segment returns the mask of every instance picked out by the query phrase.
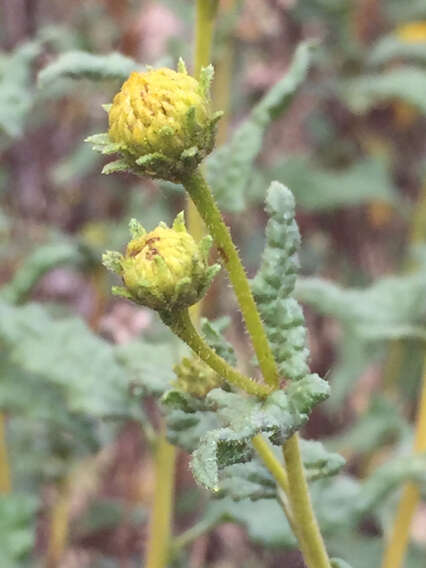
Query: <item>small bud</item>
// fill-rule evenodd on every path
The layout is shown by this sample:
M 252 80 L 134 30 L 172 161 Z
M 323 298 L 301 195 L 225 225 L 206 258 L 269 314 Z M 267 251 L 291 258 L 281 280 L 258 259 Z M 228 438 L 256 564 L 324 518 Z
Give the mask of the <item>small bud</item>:
M 219 264 L 208 266 L 208 256 L 210 237 L 205 237 L 198 245 L 186 230 L 182 212 L 176 218 L 171 229 L 164 222 L 148 233 L 134 218 L 130 222 L 129 227 L 133 238 L 128 242 L 125 255 L 107 250 L 103 257 L 105 267 L 121 275 L 124 287 L 114 287 L 113 293 L 130 299 L 137 303 L 162 312 L 169 312 L 176 309 L 183 309 L 195 303 L 202 298 L 216 273 L 220 268 Z
M 202 71 L 199 81 L 189 75 L 181 59 L 177 71 L 165 68 L 132 73 L 119 92 L 114 98 L 112 105 L 104 105 L 109 115 L 109 131 L 107 135 L 96 135 L 87 139 L 94 144 L 94 149 L 106 154 L 119 153 L 121 159 L 107 165 L 104 169 L 104 173 L 129 170 L 141 174 L 173 181 L 180 181 L 185 174 L 191 173 L 197 166 L 213 149 L 215 136 L 215 126 L 222 113 L 212 113 L 209 90 L 214 68 L 210 66 Z
M 224 378 L 219 375 L 198 357 L 183 358 L 181 362 L 174 367 L 174 371 L 177 377 L 177 379 L 174 384 L 175 387 L 193 396 L 201 398 L 205 397 L 208 392 L 213 389 L 222 386 L 224 382 Z

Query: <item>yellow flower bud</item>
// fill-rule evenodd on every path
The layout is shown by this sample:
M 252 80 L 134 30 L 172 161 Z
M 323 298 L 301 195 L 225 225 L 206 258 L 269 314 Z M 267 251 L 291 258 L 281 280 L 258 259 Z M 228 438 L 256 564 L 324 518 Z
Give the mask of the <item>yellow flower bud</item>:
M 127 246 L 125 254 L 109 251 L 103 255 L 103 262 L 106 267 L 118 273 L 122 278 L 125 287 L 113 287 L 113 293 L 126 297 L 140 304 L 161 312 L 167 312 L 185 308 L 197 302 L 205 293 L 212 279 L 219 269 L 219 265 L 208 266 L 208 253 L 212 243 L 211 236 L 206 236 L 198 245 L 187 231 L 183 219 L 183 213 L 179 213 L 171 229 L 163 223 L 149 233 L 135 220 L 130 221 L 130 230 L 133 237 Z
M 177 379 L 174 384 L 175 387 L 193 396 L 201 398 L 206 396 L 209 391 L 224 384 L 224 378 L 212 369 L 198 357 L 183 358 L 181 362 L 174 367 L 174 371 L 177 377 Z
M 181 181 L 183 176 L 190 173 L 213 149 L 215 136 L 215 126 L 222 113 L 212 113 L 209 89 L 213 71 L 211 66 L 203 70 L 199 81 L 187 74 L 184 63 L 180 61 L 178 71 L 165 68 L 132 73 L 108 108 L 109 118 L 109 134 L 97 135 L 87 139 L 95 144 L 94 148 L 104 153 L 120 153 L 121 159 L 106 166 L 105 173 L 123 170 L 130 170 L 140 174 L 172 181 Z

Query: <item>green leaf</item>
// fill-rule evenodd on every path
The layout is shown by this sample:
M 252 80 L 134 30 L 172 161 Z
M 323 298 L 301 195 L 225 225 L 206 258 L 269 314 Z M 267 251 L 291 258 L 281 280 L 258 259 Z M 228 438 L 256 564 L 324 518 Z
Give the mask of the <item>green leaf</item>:
M 276 444 L 281 444 L 306 422 L 314 405 L 328 397 L 328 385 L 316 375 L 308 375 L 299 381 L 289 384 L 285 390 L 276 391 L 263 400 L 259 400 L 240 394 L 226 392 L 220 389 L 214 389 L 201 401 L 178 391 L 171 391 L 164 396 L 162 401 L 166 412 L 169 440 L 193 452 L 191 465 L 194 476 L 199 483 L 214 491 L 219 491 L 219 473 L 225 466 L 250 460 L 253 454 L 251 438 L 258 433 L 262 432 Z
M 300 235 L 294 217 L 294 199 L 291 191 L 277 182 L 272 182 L 267 192 L 266 209 L 270 217 L 266 229 L 266 245 L 263 253 L 261 266 L 252 283 L 253 292 L 264 322 L 273 353 L 280 372 L 284 377 L 299 380 L 310 372 L 307 362 L 309 354 L 306 343 L 306 331 L 302 309 L 295 299 L 291 296 L 295 285 L 299 264 L 297 253 L 300 243 Z
M 297 544 L 282 509 L 276 500 L 272 499 L 262 499 L 255 502 L 248 500 L 235 502 L 228 498 L 211 500 L 206 511 L 206 518 L 217 524 L 221 522 L 233 522 L 245 527 L 250 538 L 253 542 L 265 546 L 277 548 L 295 548 Z
M 224 467 L 221 472 L 220 479 L 220 495 L 230 497 L 234 500 L 250 499 L 254 500 L 277 497 L 276 482 L 256 454 L 248 463 L 238 463 Z M 301 439 L 301 453 L 307 479 L 312 481 L 336 475 L 344 467 L 345 460 L 340 455 L 327 451 L 320 442 Z M 281 448 L 274 448 L 277 459 L 282 462 L 282 455 Z
M 373 345 L 359 336 L 352 328 L 345 324 L 342 331 L 342 337 L 336 347 L 337 352 L 334 364 L 327 378 L 332 386 L 332 394 L 327 402 L 328 410 L 332 412 L 339 412 L 346 397 L 351 391 L 355 384 L 371 363 L 374 356 L 377 360 L 377 350 L 381 355 L 381 351 L 377 347 L 377 343 Z
M 313 481 L 324 478 L 333 476 L 339 473 L 345 464 L 345 459 L 338 454 L 327 451 L 323 445 L 323 444 L 317 441 L 300 439 L 301 445 L 302 458 L 308 480 Z
M 0 134 L 3 130 L 8 136 L 14 138 L 22 135 L 26 120 L 34 103 L 35 95 L 32 86 L 31 66 L 35 58 L 39 55 L 41 48 L 38 42 L 26 42 L 18 47 L 10 53 L 0 52 Z
M 153 343 L 137 340 L 115 347 L 115 353 L 118 361 L 125 368 L 131 379 L 134 391 L 141 390 L 143 394 L 148 395 L 160 396 L 170 388 L 175 378 L 173 367 L 180 358 L 180 345 L 173 336 L 170 336 L 169 341 L 162 343 Z
M 117 52 L 105 55 L 97 55 L 82 51 L 68 51 L 60 56 L 54 61 L 41 70 L 38 76 L 38 83 L 41 88 L 46 88 L 52 83 L 62 78 L 83 79 L 88 79 L 96 81 L 113 79 L 117 80 L 124 81 L 132 71 L 142 70 L 142 66 L 132 59 Z
M 352 568 L 367 568 L 380 566 L 383 557 L 384 539 L 368 535 L 364 535 L 354 530 L 352 530 L 327 538 L 328 550 L 333 554 L 343 556 L 349 561 Z M 404 568 L 423 568 L 424 564 L 424 550 L 415 548 L 410 546 L 407 550 L 406 558 L 404 560 Z
M 392 442 L 400 440 L 407 432 L 409 427 L 396 405 L 384 398 L 377 395 L 371 400 L 367 409 L 357 421 L 342 432 L 334 436 L 327 439 L 327 446 L 337 451 L 342 451 L 350 449 L 351 452 L 360 454 L 372 452 L 376 449 Z
M 405 41 L 394 34 L 388 34 L 390 35 L 383 36 L 373 45 L 369 54 L 368 61 L 369 65 L 382 65 L 394 59 L 402 60 L 403 59 L 415 61 L 422 63 L 426 63 L 426 42 L 411 42 Z
M 414 106 L 422 113 L 426 113 L 426 100 L 423 95 L 426 89 L 426 72 L 422 69 L 406 65 L 378 74 L 365 75 L 358 78 L 349 80 L 345 82 L 341 90 L 342 97 L 353 112 L 360 113 L 365 113 L 371 108 L 396 99 L 402 100 Z
M 330 560 L 331 566 L 333 568 L 351 568 L 351 567 L 348 563 L 341 559 L 335 558 L 334 558 Z
M 230 365 L 235 366 L 237 362 L 234 350 L 231 344 L 224 338 L 222 334 L 228 327 L 230 323 L 230 317 L 222 317 L 212 322 L 205 318 L 202 318 L 201 323 L 201 329 L 203 335 L 210 347 L 221 357 L 227 361 Z
M 305 80 L 309 69 L 313 44 L 306 42 L 298 46 L 290 68 L 283 78 L 272 88 L 254 108 L 246 121 L 238 128 L 230 141 L 212 154 L 207 160 L 207 178 L 221 207 L 229 211 L 240 211 L 245 208 L 247 187 L 251 178 L 254 161 L 260 150 L 265 131 L 274 118 L 287 109 L 293 98 Z
M 39 505 L 36 497 L 22 493 L 12 493 L 14 494 L 0 496 L 0 565 L 6 568 L 10 568 L 18 566 L 24 566 L 29 559 L 29 556 L 34 547 L 36 520 L 36 513 Z
M 390 337 L 417 337 L 424 340 L 424 319 L 426 315 L 426 297 L 424 293 L 426 282 L 426 272 L 421 272 L 417 274 L 382 278 L 367 288 L 363 289 L 350 288 L 344 289 L 329 281 L 318 278 L 307 278 L 298 280 L 296 288 L 296 295 L 300 301 L 306 303 L 322 314 L 335 317 L 360 336 L 370 340 L 385 339 L 389 337 L 388 330 L 390 326 L 395 330 Z
M 66 265 L 73 265 L 79 267 L 83 267 L 89 265 L 94 260 L 89 250 L 85 247 L 74 241 L 59 240 L 59 241 L 46 244 L 39 247 L 31 254 L 27 257 L 22 265 L 15 274 L 11 282 L 0 290 L 0 297 L 5 299 L 13 303 L 19 303 L 25 301 L 33 288 L 44 274 L 59 266 Z
M 294 155 L 288 158 L 283 162 L 266 170 L 264 174 L 269 179 L 276 179 L 291 187 L 298 206 L 304 209 L 314 211 L 333 210 L 339 208 L 365 204 L 377 200 L 391 204 L 397 204 L 399 200 L 397 190 L 392 180 L 388 165 L 383 161 L 370 158 L 361 160 L 346 168 L 339 171 L 324 168 L 319 165 L 310 157 Z M 263 193 L 261 186 L 257 193 Z
M 41 305 L 31 304 L 19 307 L 0 302 L 0 343 L 7 354 L 9 362 L 26 373 L 36 374 L 45 383 L 54 385 L 62 390 L 69 412 L 81 413 L 94 418 L 113 416 L 132 416 L 132 400 L 127 391 L 128 380 L 123 368 L 117 362 L 112 346 L 92 333 L 82 321 L 73 317 L 66 317 L 56 321 Z
M 358 505 L 359 515 L 372 511 L 382 503 L 393 492 L 407 482 L 412 482 L 418 485 L 424 493 L 426 490 L 426 452 L 422 454 L 414 454 L 398 457 L 376 469 L 363 484 Z

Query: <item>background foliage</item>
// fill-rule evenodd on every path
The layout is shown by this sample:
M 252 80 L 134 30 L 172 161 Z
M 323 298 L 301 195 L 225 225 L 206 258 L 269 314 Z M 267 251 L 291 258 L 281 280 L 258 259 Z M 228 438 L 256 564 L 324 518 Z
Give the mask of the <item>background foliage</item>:
M 131 69 L 175 63 L 179 55 L 191 62 L 189 37 L 193 28 L 193 1 L 119 2 L 113 0 L 64 3 L 57 0 L 28 2 L 0 0 L 0 153 L 0 408 L 5 429 L 7 462 L 2 458 L 0 513 L 0 565 L 8 568 L 43 565 L 53 546 L 52 521 L 66 506 L 71 528 L 60 565 L 110 567 L 140 564 L 152 491 L 150 445 L 159 422 L 159 398 L 166 409 L 170 438 L 193 456 L 192 467 L 198 480 L 210 487 L 221 486 L 215 499 L 193 483 L 187 454 L 182 452 L 177 469 L 175 533 L 184 539 L 190 526 L 200 537 L 192 548 L 176 547 L 175 566 L 301 566 L 294 539 L 275 500 L 273 480 L 242 443 L 257 431 L 256 420 L 230 424 L 227 407 L 234 404 L 234 394 L 212 391 L 204 402 L 175 393 L 172 366 L 187 352 L 150 313 L 110 297 L 109 277 L 99 264 L 104 248 L 120 249 L 127 238 L 128 217 L 135 216 L 148 227 L 173 218 L 184 202 L 179 186 L 122 176 L 99 176 L 104 161 L 82 140 L 106 128 L 102 104 L 107 104 Z M 331 397 L 317 408 L 304 430 L 303 456 L 321 526 L 332 554 L 346 559 L 355 568 L 379 566 L 384 536 L 392 521 L 399 489 L 406 480 L 415 481 L 426 493 L 425 455 L 411 456 L 413 421 L 420 385 L 426 335 L 426 164 L 425 157 L 426 13 L 424 2 L 325 2 L 318 0 L 286 2 L 221 2 L 214 55 L 216 66 L 215 101 L 226 109 L 228 128 L 207 164 L 207 173 L 221 207 L 227 212 L 275 346 L 283 349 L 279 363 L 286 374 L 302 381 L 318 381 L 316 372 L 331 384 Z M 227 327 L 221 319 L 203 330 L 212 347 L 232 360 L 231 339 L 240 360 L 250 360 L 231 294 L 220 277 L 208 296 L 205 313 L 213 318 L 232 315 Z M 406 568 L 421 568 L 426 554 L 424 503 L 414 519 Z M 257 417 L 264 430 L 281 432 L 292 425 L 272 423 L 272 408 L 241 408 L 241 417 Z M 275 179 L 294 193 L 296 218 L 303 238 L 300 245 L 290 193 L 269 193 L 265 212 L 266 187 Z M 237 442 L 246 465 L 227 461 L 227 445 Z M 268 257 L 283 254 L 282 275 L 268 274 Z M 295 399 L 273 401 L 280 409 L 301 403 L 295 381 Z M 270 283 L 277 305 L 261 300 Z M 196 466 L 213 456 L 214 467 L 208 471 Z M 307 375 L 306 344 L 310 345 L 312 375 Z M 281 210 L 288 222 L 281 227 L 273 223 Z M 231 67 L 230 89 L 226 85 L 226 63 Z M 278 250 L 285 234 L 288 250 Z

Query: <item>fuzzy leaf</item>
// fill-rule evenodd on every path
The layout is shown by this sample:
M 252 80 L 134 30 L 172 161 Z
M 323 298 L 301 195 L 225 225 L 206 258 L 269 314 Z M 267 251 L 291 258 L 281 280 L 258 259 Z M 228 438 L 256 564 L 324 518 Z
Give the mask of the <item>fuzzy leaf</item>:
M 24 127 L 25 121 L 33 105 L 35 98 L 31 77 L 31 66 L 34 60 L 41 51 L 41 47 L 38 42 L 28 42 L 21 45 L 9 54 L 0 51 L 0 134 L 3 130 L 9 137 L 17 137 L 22 134 Z
M 230 365 L 235 366 L 237 362 L 234 350 L 231 344 L 224 338 L 222 334 L 226 330 L 230 323 L 230 319 L 227 317 L 223 317 L 212 322 L 205 318 L 202 319 L 201 324 L 201 330 L 207 342 L 219 356 L 226 360 Z
M 130 168 L 128 164 L 125 160 L 121 159 L 117 159 L 109 163 L 104 166 L 101 173 L 105 175 L 109 175 L 114 173 L 123 172 L 129 172 Z
M 279 180 L 291 188 L 298 206 L 306 210 L 319 211 L 329 210 L 363 204 L 378 200 L 385 203 L 398 204 L 398 192 L 392 180 L 391 174 L 388 166 L 384 161 L 370 158 L 361 160 L 346 168 L 338 171 L 325 168 L 319 165 L 311 158 L 305 156 L 293 155 L 282 162 L 265 170 L 263 176 L 269 180 L 274 179 Z M 256 193 L 263 196 L 263 179 Z
M 351 568 L 351 567 L 348 563 L 341 559 L 335 558 L 334 558 L 330 560 L 331 566 L 333 568 Z
M 134 389 L 141 389 L 143 393 L 157 396 L 161 396 L 171 385 L 175 377 L 173 371 L 173 367 L 179 359 L 179 344 L 170 336 L 169 341 L 162 343 L 151 343 L 138 340 L 115 347 L 115 351 L 117 359 L 124 367 L 128 373 Z
M 384 501 L 387 496 L 407 482 L 415 482 L 424 494 L 426 491 L 426 452 L 422 454 L 414 454 L 395 458 L 391 461 L 386 463 L 377 469 L 363 484 L 360 497 L 358 504 L 359 514 L 374 510 L 377 507 Z
M 395 68 L 383 73 L 377 74 L 365 75 L 355 79 L 348 80 L 342 88 L 342 95 L 345 101 L 354 112 L 361 113 L 365 113 L 371 108 L 396 99 L 402 100 L 414 106 L 422 113 L 426 113 L 426 100 L 423 95 L 426 89 L 426 74 L 423 69 L 407 66 Z
M 220 478 L 220 495 L 230 497 L 237 501 L 248 498 L 254 500 L 268 498 L 276 498 L 277 494 L 275 481 L 258 457 L 254 456 L 250 463 L 239 463 L 223 467 Z M 301 453 L 307 479 L 312 481 L 336 475 L 344 467 L 345 460 L 340 455 L 327 451 L 320 442 L 301 439 Z M 282 452 L 276 447 L 276 453 L 278 460 L 282 461 Z
M 9 361 L 25 373 L 37 374 L 46 384 L 56 385 L 63 391 L 69 412 L 77 412 L 98 418 L 108 416 L 129 416 L 131 412 L 131 400 L 127 395 L 127 377 L 115 358 L 112 346 L 93 334 L 80 319 L 72 317 L 66 317 L 56 321 L 41 305 L 29 304 L 19 308 L 0 302 L 0 343 L 7 353 Z
M 400 59 L 415 61 L 422 63 L 426 63 L 426 42 L 407 42 L 400 38 L 395 34 L 390 34 L 380 38 L 372 47 L 368 59 L 368 63 L 371 65 L 382 65 L 394 59 L 402 60 Z
M 88 79 L 97 81 L 109 79 L 114 79 L 124 81 L 132 71 L 141 70 L 141 65 L 134 60 L 121 54 L 116 52 L 106 55 L 97 55 L 82 51 L 68 51 L 60 56 L 54 61 L 41 70 L 38 76 L 38 80 L 40 88 L 45 88 L 55 81 L 62 78 L 83 79 Z
M 254 161 L 260 150 L 264 133 L 273 119 L 286 110 L 295 95 L 305 80 L 308 72 L 311 58 L 312 43 L 306 42 L 298 46 L 290 68 L 284 76 L 263 98 L 254 108 L 246 121 L 238 128 L 230 141 L 212 154 L 207 160 L 207 177 L 221 207 L 229 211 L 240 211 L 244 209 L 246 201 L 245 193 L 250 180 Z
M 78 266 L 85 266 L 94 260 L 88 249 L 74 242 L 58 241 L 41 246 L 35 250 L 32 254 L 27 257 L 22 265 L 16 272 L 11 282 L 0 290 L 0 296 L 5 299 L 13 303 L 23 302 L 43 275 L 54 268 L 67 264 Z
M 253 291 L 264 321 L 274 356 L 281 374 L 287 378 L 299 380 L 309 372 L 307 361 L 309 355 L 306 343 L 306 331 L 303 312 L 296 300 L 291 296 L 295 285 L 299 265 L 297 253 L 300 243 L 300 235 L 294 217 L 294 199 L 292 193 L 285 187 L 277 182 L 272 182 L 267 192 L 266 205 L 266 210 L 270 216 L 266 229 L 266 245 L 262 257 L 262 264 L 252 283 Z
M 296 289 L 296 296 L 319 312 L 336 318 L 356 332 L 357 334 L 370 340 L 388 338 L 389 334 L 387 330 L 391 327 L 396 329 L 399 337 L 412 336 L 418 334 L 419 338 L 423 339 L 426 311 L 426 272 L 421 272 L 417 274 L 383 278 L 367 288 L 363 289 L 348 288 L 344 289 L 329 281 L 318 278 L 306 278 L 298 281 Z
M 13 493 L 12 495 L 0 495 L 0 564 L 5 568 L 10 568 L 20 566 L 27 566 L 27 562 L 30 554 L 34 547 L 35 537 L 36 515 L 38 506 L 38 502 L 34 496 L 21 493 Z
M 250 460 L 253 453 L 251 438 L 261 431 L 276 444 L 281 444 L 306 422 L 314 405 L 328 397 L 328 385 L 316 375 L 308 375 L 298 382 L 289 384 L 285 390 L 276 391 L 263 400 L 249 398 L 241 394 L 226 392 L 220 389 L 214 389 L 201 401 L 183 393 L 179 396 L 168 393 L 162 399 L 166 410 L 169 438 L 175 443 L 193 452 L 192 469 L 195 477 L 199 483 L 216 492 L 219 488 L 219 471 L 226 466 Z

